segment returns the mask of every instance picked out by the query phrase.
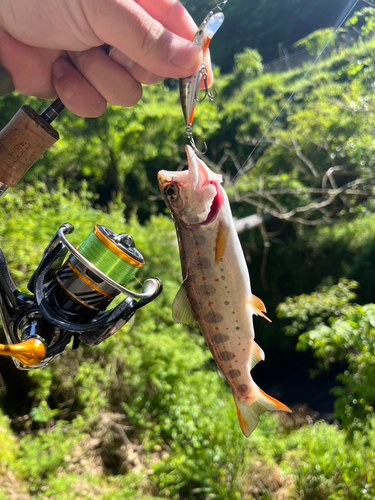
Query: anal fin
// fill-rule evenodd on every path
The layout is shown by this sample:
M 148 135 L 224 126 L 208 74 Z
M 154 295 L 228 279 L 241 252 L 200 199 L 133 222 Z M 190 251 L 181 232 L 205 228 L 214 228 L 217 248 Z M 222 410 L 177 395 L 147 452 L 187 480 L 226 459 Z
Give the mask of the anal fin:
M 252 370 L 256 364 L 260 361 L 264 361 L 265 357 L 265 354 L 261 347 L 255 342 L 253 342 L 250 365 L 250 370 Z
M 177 293 L 172 306 L 172 317 L 176 323 L 182 323 L 186 324 L 192 328 L 194 327 L 196 322 L 192 308 L 190 303 L 188 297 L 184 283 L 182 285 Z

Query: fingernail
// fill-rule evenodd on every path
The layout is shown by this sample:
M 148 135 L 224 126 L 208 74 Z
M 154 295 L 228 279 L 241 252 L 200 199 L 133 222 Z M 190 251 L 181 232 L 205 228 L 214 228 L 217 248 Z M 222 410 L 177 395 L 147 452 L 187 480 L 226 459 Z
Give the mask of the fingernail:
M 179 68 L 186 69 L 190 68 L 196 64 L 199 57 L 202 53 L 202 49 L 197 45 L 193 43 L 187 43 L 181 40 L 175 38 L 171 45 L 169 61 L 174 65 Z
M 61 79 L 65 73 L 65 67 L 64 62 L 60 59 L 58 59 L 53 63 L 52 68 L 52 72 L 53 76 L 57 79 Z
M 130 69 L 134 65 L 134 61 L 133 61 L 120 51 L 116 48 L 112 47 L 109 52 L 109 57 L 120 65 L 122 66 L 126 69 Z

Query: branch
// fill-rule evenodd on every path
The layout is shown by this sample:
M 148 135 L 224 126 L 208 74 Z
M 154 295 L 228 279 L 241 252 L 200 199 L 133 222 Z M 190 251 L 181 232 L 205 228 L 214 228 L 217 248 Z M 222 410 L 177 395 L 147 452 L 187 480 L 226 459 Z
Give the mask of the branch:
M 361 196 L 367 197 L 371 195 L 371 189 L 375 181 L 375 177 L 368 179 L 359 179 L 352 181 L 337 189 L 313 190 L 325 195 L 304 206 L 297 207 L 287 212 L 283 211 L 279 203 L 271 195 L 271 191 L 260 192 L 253 192 L 239 198 L 242 200 L 256 207 L 262 211 L 282 220 L 286 220 L 311 225 L 316 225 L 323 222 L 330 222 L 334 213 L 325 212 L 325 208 L 331 205 L 337 197 L 342 195 Z M 299 217 L 294 217 L 298 214 L 313 212 L 320 211 L 324 216 L 315 220 L 310 220 Z M 287 190 L 273 190 L 272 194 L 298 194 L 296 190 Z M 275 207 L 275 209 L 258 200 L 262 198 L 271 202 Z M 357 191 L 357 187 L 367 184 L 368 190 Z M 306 190 L 301 190 L 299 194 L 306 194 Z
M 305 157 L 300 149 L 299 150 L 298 144 L 295 138 L 291 136 L 291 140 L 295 149 L 296 154 L 298 158 L 305 163 L 315 178 L 319 176 L 319 174 L 312 162 Z
M 271 218 L 270 214 L 262 215 L 258 214 L 254 214 L 240 219 L 234 219 L 235 228 L 238 234 L 251 230 L 263 224 L 267 220 Z

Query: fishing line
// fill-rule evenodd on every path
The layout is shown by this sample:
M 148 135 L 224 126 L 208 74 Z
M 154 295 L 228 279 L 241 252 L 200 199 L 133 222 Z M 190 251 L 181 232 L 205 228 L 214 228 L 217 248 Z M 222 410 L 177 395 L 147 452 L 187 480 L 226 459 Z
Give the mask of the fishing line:
M 281 114 L 292 100 L 297 92 L 301 87 L 304 81 L 310 73 L 322 55 L 341 27 L 351 14 L 354 9 L 360 0 L 356 0 L 354 4 L 347 13 L 342 20 L 329 39 L 325 44 L 309 68 L 298 85 L 294 90 L 284 105 L 280 110 L 271 123 L 265 132 L 262 136 L 257 142 L 255 146 L 232 180 L 232 183 L 247 166 L 249 162 L 253 155 L 260 145 Z
M 95 226 L 94 230 L 88 236 L 81 244 L 78 249 L 82 255 L 101 271 L 116 282 L 122 284 L 127 284 L 130 280 L 134 276 L 138 269 L 144 265 L 144 261 L 141 255 L 136 249 L 131 247 L 127 248 L 121 245 L 121 241 L 114 245 L 112 240 L 101 230 L 102 226 Z

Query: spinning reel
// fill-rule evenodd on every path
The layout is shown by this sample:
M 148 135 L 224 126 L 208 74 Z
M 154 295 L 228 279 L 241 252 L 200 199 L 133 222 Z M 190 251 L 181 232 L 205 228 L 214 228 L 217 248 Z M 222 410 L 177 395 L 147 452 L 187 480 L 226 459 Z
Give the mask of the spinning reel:
M 46 367 L 55 357 L 61 354 L 73 337 L 73 349 L 77 349 L 81 341 L 88 346 L 95 346 L 116 332 L 133 317 L 136 311 L 156 298 L 162 292 L 162 282 L 157 278 L 151 278 L 144 281 L 142 293 L 135 293 L 124 287 L 144 263 L 143 257 L 135 247 L 132 238 L 124 233 L 118 234 L 104 226 L 96 225 L 93 230 L 76 250 L 65 237 L 75 229 L 68 223 L 61 226 L 45 250 L 39 266 L 28 283 L 28 289 L 31 295 L 18 292 L 10 277 L 3 253 L 0 249 L 0 314 L 8 345 L 0 345 L 0 355 L 12 356 L 16 367 L 21 370 L 26 370 Z M 108 306 L 119 293 L 125 294 L 126 298 L 113 309 L 107 310 Z

